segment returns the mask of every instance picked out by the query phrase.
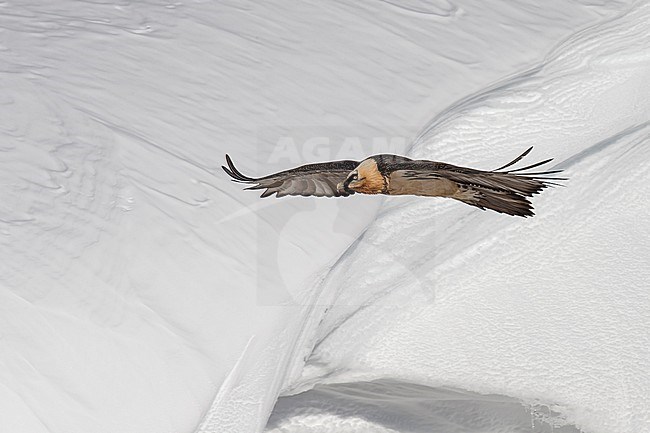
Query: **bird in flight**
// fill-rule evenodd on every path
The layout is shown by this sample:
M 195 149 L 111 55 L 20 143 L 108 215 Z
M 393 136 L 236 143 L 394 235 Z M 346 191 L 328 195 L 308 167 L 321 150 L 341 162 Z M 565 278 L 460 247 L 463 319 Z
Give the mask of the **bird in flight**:
M 226 155 L 227 166 L 222 166 L 223 170 L 236 182 L 253 185 L 245 189 L 263 189 L 262 198 L 274 195 L 279 197 L 288 196 L 346 197 L 357 193 L 366 194 L 409 195 L 433 197 L 449 197 L 484 210 L 488 209 L 509 215 L 526 217 L 534 215 L 532 205 L 528 198 L 548 187 L 566 179 L 548 176 L 562 171 L 557 170 L 530 172 L 533 168 L 549 163 L 552 158 L 517 169 L 510 168 L 531 152 L 531 146 L 522 154 L 507 164 L 494 170 L 485 171 L 427 160 L 414 160 L 400 155 L 384 154 L 371 156 L 361 161 L 345 160 L 308 164 L 262 177 L 254 178 L 243 175 L 234 165 L 230 156 Z

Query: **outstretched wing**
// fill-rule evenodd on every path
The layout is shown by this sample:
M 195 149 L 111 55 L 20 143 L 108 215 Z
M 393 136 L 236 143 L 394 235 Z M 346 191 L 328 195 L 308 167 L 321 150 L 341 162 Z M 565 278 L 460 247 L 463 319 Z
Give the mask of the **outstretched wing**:
M 345 180 L 348 174 L 358 166 L 358 161 L 345 160 L 311 164 L 305 165 L 259 178 L 252 178 L 244 175 L 236 169 L 230 157 L 226 154 L 226 160 L 228 167 L 222 166 L 223 170 L 237 182 L 251 184 L 247 189 L 265 189 L 261 197 L 267 197 L 275 193 L 277 198 L 289 195 L 329 197 L 349 196 L 346 192 L 337 190 L 337 184 Z
M 534 216 L 532 204 L 527 198 L 552 185 L 559 185 L 555 181 L 562 181 L 567 179 L 549 176 L 561 172 L 561 170 L 554 170 L 533 172 L 527 171 L 548 163 L 553 159 L 548 159 L 522 168 L 506 170 L 531 152 L 532 147 L 509 163 L 493 171 L 484 171 L 431 161 L 414 161 L 397 168 L 391 176 L 391 185 L 394 177 L 397 182 L 407 186 L 402 188 L 409 189 L 418 195 L 425 195 L 451 197 L 482 209 L 490 209 L 502 213 L 519 216 Z

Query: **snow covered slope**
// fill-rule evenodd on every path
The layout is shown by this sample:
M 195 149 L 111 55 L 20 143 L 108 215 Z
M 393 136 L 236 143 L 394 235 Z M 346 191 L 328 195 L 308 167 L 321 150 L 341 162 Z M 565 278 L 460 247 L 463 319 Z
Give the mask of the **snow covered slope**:
M 415 143 L 411 154 L 490 169 L 513 157 L 513 142 L 522 150 L 533 144 L 539 160 L 553 155 L 570 180 L 565 187 L 546 192 L 535 200 L 538 216 L 530 220 L 510 219 L 448 203 L 438 203 L 417 198 L 387 201 L 376 220 L 326 277 L 322 290 L 335 290 L 336 298 L 319 329 L 315 348 L 293 392 L 316 384 L 387 379 L 433 387 L 446 387 L 515 397 L 534 405 L 537 401 L 552 408 L 556 424 L 573 424 L 589 432 L 650 432 L 650 272 L 646 264 L 649 255 L 650 209 L 645 199 L 650 189 L 650 3 L 638 3 L 630 12 L 577 33 L 555 49 L 540 66 L 461 101 L 433 121 Z M 313 426 L 316 408 L 307 406 L 304 413 L 283 409 L 287 419 L 274 419 L 275 431 L 310 431 L 300 421 L 305 418 Z M 322 419 L 336 420 L 336 410 L 323 409 Z M 357 431 L 374 427 L 362 414 L 366 426 L 338 430 Z M 413 413 L 403 412 L 404 425 L 413 425 Z
M 282 388 L 318 383 L 329 368 L 361 373 L 364 353 L 378 353 L 381 342 L 394 344 L 406 334 L 398 325 L 402 313 L 419 317 L 411 302 L 392 309 L 384 328 L 396 334 L 379 334 L 372 319 L 367 334 L 356 334 L 363 347 L 333 349 L 335 342 L 363 312 L 356 307 L 372 296 L 371 279 L 355 283 L 361 298 L 350 299 L 351 309 L 331 311 L 320 328 L 324 302 L 338 293 L 343 276 L 357 261 L 352 252 L 338 258 L 374 218 L 381 201 L 371 198 L 337 201 L 290 199 L 263 202 L 229 182 L 218 167 L 227 151 L 246 172 L 259 173 L 332 156 L 360 157 L 368 152 L 407 144 L 435 113 L 504 77 L 533 66 L 559 41 L 583 27 L 626 10 L 627 1 L 526 1 L 489 4 L 483 0 L 294 2 L 127 0 L 9 0 L 0 2 L 0 243 L 0 431 L 73 433 L 247 432 L 262 430 Z M 627 131 L 616 144 L 644 136 L 645 95 L 638 73 L 647 60 L 638 54 L 645 39 L 630 40 L 628 49 L 603 55 L 603 49 L 621 50 L 619 41 L 605 44 L 592 35 L 582 44 L 595 49 L 594 76 L 583 86 L 597 85 L 593 95 L 576 103 L 560 92 L 551 100 L 559 118 L 584 115 L 589 135 L 574 120 L 563 123 L 574 129 L 539 127 L 535 107 L 551 99 L 545 85 L 574 94 L 580 88 L 584 47 L 570 51 L 562 45 L 543 71 L 526 82 L 533 90 L 502 99 L 503 91 L 485 92 L 445 111 L 418 142 L 412 152 L 461 163 L 494 165 L 535 141 L 537 156 L 550 151 L 573 165 L 589 160 L 576 155 L 603 138 Z M 410 276 L 428 275 L 417 290 L 393 259 L 382 275 L 386 289 L 399 282 L 395 296 L 410 296 L 412 290 L 430 300 L 469 294 L 443 282 L 457 276 L 450 267 L 470 257 L 472 243 L 489 241 L 481 227 L 511 233 L 512 242 L 521 242 L 516 223 L 441 202 L 416 203 L 404 199 L 381 209 L 379 220 L 356 246 L 381 242 L 381 224 L 395 224 L 385 238 L 397 251 L 406 245 L 398 238 L 419 227 L 434 230 L 417 236 L 423 247 L 404 253 L 405 265 L 422 264 L 418 272 L 405 268 Z M 541 196 L 536 203 L 546 218 L 566 219 L 550 201 L 587 194 L 600 201 L 600 188 L 579 189 L 572 187 Z M 493 389 L 518 397 L 543 397 L 525 376 L 520 376 L 519 388 L 496 384 Z M 615 114 L 600 105 L 601 130 L 589 125 L 592 103 L 600 97 L 615 102 Z M 539 217 L 528 222 L 548 244 L 558 223 Z M 367 367 L 367 377 L 395 376 L 392 361 Z M 579 405 L 592 395 L 585 391 L 576 400 L 548 394 L 548 400 Z M 415 361 L 407 371 L 417 383 L 439 383 L 436 377 L 414 373 Z M 594 233 L 566 253 L 594 250 Z M 281 158 L 272 158 L 287 136 L 297 145 Z M 459 222 L 460 236 L 445 228 L 460 217 L 472 219 L 471 230 Z M 634 176 L 610 145 L 608 152 L 625 176 Z M 313 283 L 335 260 L 339 264 L 323 285 Z M 317 339 L 321 341 L 301 380 L 303 363 Z M 413 216 L 411 228 L 390 222 L 390 218 Z M 642 34 L 637 11 L 628 31 Z M 464 388 L 488 391 L 479 378 Z M 618 85 L 602 85 L 615 69 Z M 447 382 L 464 387 L 449 370 Z M 531 137 L 549 133 L 544 145 Z M 644 155 L 630 151 L 625 157 L 637 160 Z M 327 360 L 327 366 L 317 367 L 318 356 Z M 435 240 L 438 252 L 422 241 Z M 499 285 L 496 277 L 482 285 Z M 366 309 L 376 320 L 377 310 Z

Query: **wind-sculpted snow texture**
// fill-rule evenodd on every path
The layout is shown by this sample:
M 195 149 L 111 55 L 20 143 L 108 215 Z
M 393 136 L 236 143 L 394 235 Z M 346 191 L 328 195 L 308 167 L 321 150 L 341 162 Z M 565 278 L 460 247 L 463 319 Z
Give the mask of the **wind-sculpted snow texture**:
M 646 198 L 650 193 L 650 16 L 650 4 L 641 2 L 627 13 L 579 32 L 552 51 L 540 66 L 463 100 L 433 120 L 414 144 L 410 154 L 490 169 L 512 156 L 515 150 L 534 145 L 537 159 L 553 156 L 569 178 L 565 188 L 554 188 L 535 199 L 537 216 L 529 220 L 510 219 L 446 203 L 415 199 L 386 202 L 375 221 L 325 278 L 322 290 L 335 290 L 333 305 L 324 317 L 312 352 L 301 378 L 292 383 L 291 394 L 322 383 L 359 382 L 388 378 L 399 383 L 453 388 L 514 397 L 528 404 L 548 408 L 547 421 L 557 425 L 572 424 L 589 433 L 650 433 L 650 268 L 646 265 L 649 256 L 650 210 Z M 283 403 L 273 421 L 271 431 L 317 431 L 318 404 L 296 412 Z M 343 431 L 392 431 L 385 422 L 352 413 L 338 420 L 336 407 L 322 410 L 322 419 L 341 423 Z M 417 430 L 417 415 L 408 414 L 403 422 Z M 304 400 L 327 390 L 304 393 Z M 301 405 L 300 395 L 293 397 L 293 406 Z M 418 415 L 424 420 L 430 411 Z
M 483 0 L 322 1 L 7 0 L 0 5 L 0 432 L 57 433 L 255 432 L 263 429 L 281 391 L 306 389 L 319 382 L 389 379 L 393 396 L 453 396 L 471 391 L 507 394 L 507 406 L 521 399 L 559 405 L 557 411 L 592 431 L 643 431 L 647 406 L 647 333 L 639 325 L 648 303 L 638 287 L 646 280 L 645 140 L 647 135 L 647 7 L 580 33 L 557 48 L 542 67 L 448 106 L 506 76 L 533 66 L 560 41 L 584 27 L 610 18 L 629 8 L 630 1 L 525 0 L 492 4 Z M 382 207 L 376 222 L 362 235 L 382 204 L 381 199 L 356 197 L 347 201 L 292 199 L 262 201 L 231 183 L 219 168 L 227 151 L 245 172 L 254 175 L 332 157 L 359 158 L 373 151 L 402 150 L 342 143 L 341 137 L 401 137 L 408 144 L 434 114 L 441 113 L 412 148 L 412 154 L 492 169 L 534 143 L 539 158 L 557 156 L 572 178 L 569 187 L 547 192 L 534 200 L 539 216 L 520 222 L 436 200 L 393 200 Z M 268 429 L 308 431 L 298 413 L 288 414 L 280 403 Z M 293 137 L 298 147 L 291 158 L 274 161 L 270 158 L 281 137 Z M 382 395 L 376 381 L 317 391 L 349 397 L 349 388 Z M 516 418 L 478 398 L 476 410 L 503 413 L 502 426 Z M 316 423 L 342 415 L 311 408 Z M 357 425 L 363 431 L 383 431 L 377 418 Z M 442 385 L 463 389 L 454 391 L 426 390 Z M 336 144 L 318 147 L 324 136 Z

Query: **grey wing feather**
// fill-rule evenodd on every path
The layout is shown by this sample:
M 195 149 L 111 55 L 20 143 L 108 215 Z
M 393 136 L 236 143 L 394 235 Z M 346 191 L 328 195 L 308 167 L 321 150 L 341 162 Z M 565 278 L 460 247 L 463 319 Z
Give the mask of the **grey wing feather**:
M 316 187 L 315 182 L 314 180 L 307 178 L 309 179 L 304 179 L 303 182 L 305 182 L 306 186 L 304 190 L 302 191 L 302 195 L 307 196 L 315 195 L 316 191 Z
M 345 180 L 349 173 L 358 165 L 358 161 L 346 160 L 309 164 L 258 178 L 254 178 L 243 175 L 234 165 L 230 157 L 226 154 L 226 160 L 228 167 L 222 166 L 223 170 L 231 177 L 233 181 L 253 185 L 244 189 L 265 189 L 260 197 L 267 197 L 274 194 L 278 197 L 290 195 L 337 197 L 350 195 L 346 193 L 337 191 L 337 184 Z

